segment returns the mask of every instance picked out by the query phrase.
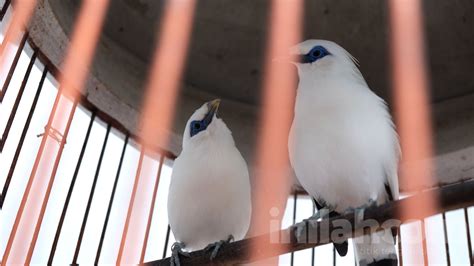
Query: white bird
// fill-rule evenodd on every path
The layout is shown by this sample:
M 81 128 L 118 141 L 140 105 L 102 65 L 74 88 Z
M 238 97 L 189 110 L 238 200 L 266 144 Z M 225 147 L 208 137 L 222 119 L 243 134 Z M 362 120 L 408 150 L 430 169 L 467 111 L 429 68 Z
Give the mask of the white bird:
M 333 42 L 324 40 L 307 40 L 291 48 L 290 55 L 300 58 L 292 62 L 297 66 L 299 81 L 296 98 L 294 119 L 291 128 L 289 142 L 290 160 L 299 181 L 303 187 L 315 200 L 318 206 L 328 209 L 333 215 L 372 204 L 380 205 L 390 200 L 396 200 L 399 196 L 398 176 L 397 172 L 400 153 L 398 138 L 385 101 L 371 91 L 359 70 L 353 57 L 345 49 Z M 359 265 L 397 265 L 397 260 L 394 239 L 379 239 L 382 235 L 390 233 L 388 231 L 354 239 L 356 259 Z M 344 246 L 334 245 L 343 256 L 347 251 L 347 241 Z
M 171 229 L 177 241 L 172 247 L 173 255 L 171 259 L 172 263 L 179 265 L 179 255 L 190 255 L 185 251 L 192 251 L 205 248 L 213 249 L 211 260 L 215 257 L 221 245 L 232 240 L 239 240 L 243 239 L 249 228 L 251 213 L 251 200 L 249 175 L 247 165 L 241 154 L 235 145 L 231 132 L 222 119 L 216 116 L 220 100 L 214 100 L 203 105 L 197 109 L 187 122 L 183 137 L 182 153 L 175 160 L 170 184 L 168 200 L 168 216 Z

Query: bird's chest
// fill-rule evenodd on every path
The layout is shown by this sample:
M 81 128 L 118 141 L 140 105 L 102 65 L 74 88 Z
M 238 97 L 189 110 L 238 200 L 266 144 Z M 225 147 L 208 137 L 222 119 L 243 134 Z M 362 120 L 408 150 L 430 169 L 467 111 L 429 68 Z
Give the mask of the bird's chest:
M 187 163 L 183 168 L 185 173 L 179 176 L 181 180 L 176 180 L 180 185 L 175 187 L 180 189 L 179 194 L 181 197 L 200 201 L 200 202 L 216 202 L 216 198 L 218 199 L 224 195 L 234 193 L 235 187 L 239 187 L 241 180 L 245 178 L 246 172 L 236 162 L 235 156 L 232 154 L 227 154 L 220 158 L 217 155 L 212 158 L 192 158 L 187 160 L 193 163 Z
M 289 142 L 290 160 L 300 183 L 313 197 L 322 199 L 328 204 L 340 210 L 361 205 L 368 201 L 368 198 L 375 198 L 380 185 L 377 176 L 382 176 L 380 169 L 374 161 L 370 151 L 374 149 L 374 145 L 370 140 L 370 129 L 367 125 L 367 119 L 360 113 L 354 112 L 350 113 L 324 110 L 320 110 L 319 115 L 316 111 L 296 116 L 291 129 Z M 372 186 L 374 182 L 378 185 Z
M 242 239 L 247 229 L 250 218 L 250 187 L 247 168 L 237 151 L 230 151 L 223 154 L 211 149 L 208 153 L 192 152 L 183 153 L 175 162 L 168 198 L 168 214 L 170 225 L 177 240 L 186 243 L 188 249 L 192 250 L 204 248 L 207 244 L 227 238 L 230 233 L 237 239 Z
M 354 112 L 348 113 L 324 109 L 320 110 L 315 108 L 310 111 L 300 113 L 296 115 L 291 128 L 289 145 L 291 154 L 301 160 L 305 159 L 312 161 L 316 158 L 322 163 L 327 164 L 336 160 L 340 160 L 353 157 L 354 156 L 347 156 L 348 152 L 357 153 L 363 153 L 370 148 L 367 139 L 370 135 L 370 128 L 366 128 L 364 124 L 366 124 L 368 119 L 361 113 L 358 114 Z

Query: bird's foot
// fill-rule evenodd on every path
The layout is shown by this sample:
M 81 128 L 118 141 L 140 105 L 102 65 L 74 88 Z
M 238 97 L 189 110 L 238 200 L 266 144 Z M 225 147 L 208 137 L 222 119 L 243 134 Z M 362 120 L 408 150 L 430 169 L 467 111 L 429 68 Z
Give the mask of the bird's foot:
M 362 266 L 397 266 L 398 264 L 398 258 L 396 254 L 390 254 L 387 258 L 379 259 L 380 260 L 375 260 L 369 263 L 365 259 L 360 261 L 359 260 L 359 265 Z
M 172 254 L 170 261 L 170 265 L 173 266 L 180 266 L 180 255 L 186 257 L 190 257 L 190 253 L 185 251 L 184 250 L 185 245 L 183 243 L 179 242 L 176 242 L 171 246 Z
M 328 208 L 323 208 L 319 210 L 311 216 L 305 219 L 303 219 L 302 223 L 305 223 L 311 221 L 316 221 L 320 219 L 324 219 L 328 217 L 329 217 L 330 209 Z
M 365 209 L 378 205 L 377 204 L 376 200 L 370 199 L 368 203 L 359 207 L 355 208 L 350 208 L 345 211 L 344 214 L 353 213 L 355 214 L 355 218 L 357 222 L 359 222 L 363 221 Z
M 217 242 L 209 244 L 204 250 L 207 251 L 212 251 L 210 258 L 211 261 L 216 257 L 221 247 L 225 244 L 229 243 L 234 240 L 234 237 L 231 235 L 230 234 L 227 240 L 225 240 L 217 241 Z
M 296 239 L 300 239 L 307 227 L 306 225 L 310 222 L 312 221 L 316 221 L 320 219 L 324 219 L 328 217 L 330 212 L 331 211 L 327 208 L 322 208 L 308 218 L 305 219 L 301 222 L 294 225 L 295 229 L 295 235 Z

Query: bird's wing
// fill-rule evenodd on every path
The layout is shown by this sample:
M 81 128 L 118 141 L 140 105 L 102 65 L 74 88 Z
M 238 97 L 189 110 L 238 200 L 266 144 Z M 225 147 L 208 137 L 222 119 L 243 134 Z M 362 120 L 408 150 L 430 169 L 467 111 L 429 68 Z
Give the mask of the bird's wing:
M 397 140 L 396 147 L 396 151 L 395 160 L 392 160 L 387 164 L 385 169 L 387 182 L 386 188 L 389 199 L 390 200 L 398 200 L 399 198 L 399 188 L 398 171 L 398 167 L 399 161 L 401 157 L 401 150 Z
M 323 208 L 323 206 L 319 203 L 318 202 L 315 198 L 312 197 L 313 202 L 316 208 L 316 210 L 319 210 Z

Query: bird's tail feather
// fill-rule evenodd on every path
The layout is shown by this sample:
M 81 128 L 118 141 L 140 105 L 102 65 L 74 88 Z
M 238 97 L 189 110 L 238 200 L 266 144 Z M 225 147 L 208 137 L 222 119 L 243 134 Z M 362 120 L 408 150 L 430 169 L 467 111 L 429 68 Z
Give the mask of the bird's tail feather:
M 348 248 L 348 244 L 347 240 L 341 243 L 334 243 L 334 246 L 336 250 L 341 257 L 343 257 L 347 254 Z
M 390 229 L 386 229 L 385 231 L 381 231 L 366 235 L 358 237 L 353 240 L 356 259 L 359 265 L 375 266 L 390 265 L 397 265 L 398 262 L 395 245 L 393 239 L 392 233 Z

